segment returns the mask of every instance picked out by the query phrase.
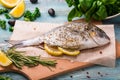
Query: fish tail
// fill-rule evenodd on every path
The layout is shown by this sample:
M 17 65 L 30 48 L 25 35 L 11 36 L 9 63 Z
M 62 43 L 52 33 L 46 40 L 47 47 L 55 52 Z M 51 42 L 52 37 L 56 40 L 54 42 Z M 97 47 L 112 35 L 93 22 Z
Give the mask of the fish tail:
M 10 48 L 14 48 L 13 47 L 15 48 L 22 47 L 26 46 L 22 43 L 23 41 L 10 40 L 6 40 L 4 41 L 12 45 Z
M 21 40 L 17 41 L 13 40 L 4 40 L 7 42 L 13 45 L 12 47 L 13 47 L 17 48 L 22 47 L 35 46 L 40 44 L 44 41 L 40 40 L 42 39 L 38 37 L 36 38 L 25 40 Z

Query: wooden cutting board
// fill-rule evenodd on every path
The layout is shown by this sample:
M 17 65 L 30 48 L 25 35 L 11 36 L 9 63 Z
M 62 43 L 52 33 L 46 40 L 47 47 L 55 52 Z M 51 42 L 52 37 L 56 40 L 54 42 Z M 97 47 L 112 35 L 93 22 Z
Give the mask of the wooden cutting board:
M 52 71 L 48 68 L 44 66 L 40 65 L 33 68 L 29 68 L 24 66 L 21 70 L 17 69 L 16 67 L 12 65 L 8 67 L 3 68 L 5 67 L 0 67 L 0 71 L 2 72 L 11 71 L 15 71 L 21 73 L 26 76 L 29 80 L 43 80 L 48 79 L 55 76 L 66 73 L 67 72 L 69 72 L 79 69 L 91 66 L 95 65 L 90 63 L 84 62 L 77 62 L 71 63 L 70 61 L 66 60 L 57 60 L 57 64 L 58 63 L 56 67 L 55 68 L 51 68 L 52 70 Z M 115 54 L 117 54 L 117 58 L 120 58 L 120 42 L 119 44 L 116 40 L 116 49 L 117 53 Z M 96 24 L 100 24 L 102 22 L 93 22 Z M 77 22 L 81 22 L 79 21 L 74 21 Z
M 12 65 L 8 67 L 5 68 L 1 67 L 0 68 L 1 73 L 2 72 L 11 71 L 15 71 L 21 73 L 27 77 L 28 78 L 30 79 L 28 80 L 44 80 L 58 75 L 63 74 L 67 72 L 68 72 L 79 69 L 91 66 L 95 65 L 90 63 L 84 62 L 76 62 L 72 63 L 66 60 L 57 60 L 57 64 L 58 63 L 56 67 L 55 68 L 51 68 L 52 70 L 52 71 L 46 67 L 40 65 L 33 68 L 23 67 L 22 70 L 17 69 L 17 68 Z M 120 58 L 120 42 L 119 44 L 116 40 L 116 49 L 117 53 L 115 54 L 117 54 L 117 58 Z

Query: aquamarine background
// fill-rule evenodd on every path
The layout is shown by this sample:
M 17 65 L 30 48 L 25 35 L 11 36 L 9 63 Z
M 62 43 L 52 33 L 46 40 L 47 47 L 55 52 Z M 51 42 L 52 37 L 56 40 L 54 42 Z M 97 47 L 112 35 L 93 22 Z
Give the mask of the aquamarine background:
M 67 22 L 67 15 L 70 10 L 71 9 L 67 7 L 67 5 L 64 0 L 38 0 L 38 3 L 36 4 L 31 4 L 29 0 L 25 0 L 26 6 L 26 10 L 30 10 L 33 11 L 37 6 L 40 10 L 41 12 L 41 17 L 36 20 L 36 22 L 43 22 L 58 23 L 62 23 Z M 57 76 L 51 79 L 52 80 L 120 80 L 120 59 L 117 59 L 116 63 L 116 67 L 115 68 L 111 68 L 100 66 L 95 66 L 83 69 L 80 69 L 75 71 L 60 75 L 61 76 Z M 115 30 L 116 38 L 119 42 L 120 40 L 120 16 L 107 20 L 104 20 L 103 23 L 106 24 L 115 24 Z M 1 30 L 0 28 L 0 42 L 4 42 L 4 40 L 9 39 L 9 38 L 12 33 L 10 32 L 9 31 L 7 27 L 7 30 Z M 13 78 L 13 80 L 28 80 L 23 77 L 25 76 L 20 76 L 20 74 L 17 74 L 10 72 L 6 73 L 0 73 L 0 74 L 9 76 Z M 54 8 L 56 13 L 56 17 L 50 17 L 47 11 L 48 11 L 49 8 Z M 2 19 L 6 20 L 4 16 L 5 15 L 0 15 L 0 19 Z M 18 19 L 21 20 L 23 20 L 23 18 Z M 7 26 L 8 27 L 9 27 L 8 23 Z M 29 26 L 28 27 L 29 29 Z

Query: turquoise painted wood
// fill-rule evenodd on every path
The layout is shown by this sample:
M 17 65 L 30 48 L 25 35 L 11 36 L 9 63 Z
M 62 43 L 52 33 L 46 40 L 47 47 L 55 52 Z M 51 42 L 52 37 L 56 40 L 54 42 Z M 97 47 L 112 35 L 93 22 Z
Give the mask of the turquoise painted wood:
M 58 23 L 62 23 L 67 22 L 67 15 L 70 10 L 71 9 L 67 7 L 67 5 L 64 0 L 38 0 L 38 3 L 36 4 L 31 4 L 29 0 L 25 0 L 26 6 L 26 10 L 30 10 L 32 11 L 37 7 L 39 8 L 41 12 L 41 17 L 35 21 L 38 22 L 43 22 Z M 79 70 L 68 73 L 58 76 L 55 77 L 50 80 L 120 80 L 120 59 L 117 59 L 116 63 L 116 67 L 115 68 L 111 68 L 100 66 L 95 66 L 83 69 L 79 69 Z M 120 43 L 120 16 L 117 17 L 112 19 L 106 20 L 103 21 L 104 24 L 115 24 L 115 30 L 116 38 Z M 13 78 L 13 80 L 28 80 L 24 78 L 26 77 L 20 75 L 20 74 L 8 72 L 9 73 L 0 73 L 0 75 L 4 75 L 9 76 Z M 2 42 L 7 39 L 9 39 L 9 38 L 12 33 L 10 32 L 9 31 L 7 27 L 7 30 L 1 30 L 0 28 L 0 42 Z M 48 11 L 49 8 L 54 8 L 56 13 L 56 17 L 53 17 L 49 16 Z M 0 15 L 0 19 L 1 19 L 8 20 L 6 19 L 5 19 L 4 15 Z M 23 17 L 19 19 L 19 20 L 23 20 Z M 7 26 L 8 27 L 9 27 L 8 23 Z

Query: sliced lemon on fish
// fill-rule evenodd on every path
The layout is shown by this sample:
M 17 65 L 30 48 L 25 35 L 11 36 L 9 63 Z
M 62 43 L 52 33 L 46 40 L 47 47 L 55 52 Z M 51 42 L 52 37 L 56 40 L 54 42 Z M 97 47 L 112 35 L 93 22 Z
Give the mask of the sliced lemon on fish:
M 62 52 L 64 52 L 62 53 L 70 56 L 75 56 L 81 53 L 80 52 L 79 50 L 66 49 L 59 47 L 57 48 Z
M 0 65 L 3 66 L 7 66 L 11 64 L 12 62 L 6 55 L 6 54 L 1 51 L 0 52 Z
M 0 0 L 0 4 L 5 7 L 8 8 L 12 8 L 16 6 L 20 0 Z
M 19 18 L 20 17 L 24 14 L 25 8 L 25 4 L 24 0 L 20 0 L 20 1 L 15 8 L 12 9 L 9 14 L 13 17 L 15 18 Z
M 44 48 L 47 53 L 54 56 L 61 56 L 63 54 L 59 49 L 58 51 L 58 47 L 54 46 L 50 46 L 46 44 L 44 44 Z

